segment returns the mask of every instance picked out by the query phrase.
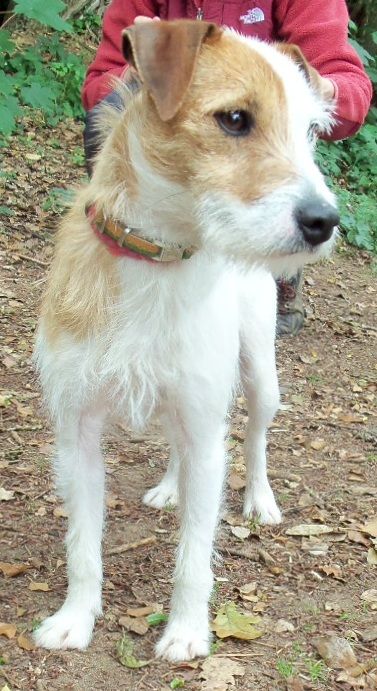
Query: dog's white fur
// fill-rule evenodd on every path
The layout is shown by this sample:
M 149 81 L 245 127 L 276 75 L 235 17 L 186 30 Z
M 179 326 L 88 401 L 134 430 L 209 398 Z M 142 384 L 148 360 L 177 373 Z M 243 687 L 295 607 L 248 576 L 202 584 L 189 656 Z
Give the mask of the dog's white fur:
M 95 618 L 101 614 L 101 541 L 104 511 L 104 467 L 99 441 L 106 417 L 119 414 L 131 427 L 143 427 L 157 411 L 161 416 L 171 448 L 171 457 L 166 475 L 158 486 L 146 493 L 144 503 L 157 508 L 179 501 L 182 523 L 170 617 L 165 633 L 157 646 L 157 653 L 174 662 L 209 653 L 208 602 L 212 587 L 211 554 L 225 474 L 226 417 L 240 376 L 250 411 L 245 447 L 247 474 L 244 514 L 259 516 L 262 523 L 277 524 L 282 519 L 266 474 L 266 430 L 279 406 L 279 394 L 274 352 L 276 293 L 272 272 L 293 271 L 327 252 L 331 241 L 312 249 L 303 243 L 294 221 L 294 205 L 311 189 L 330 203 L 333 199 L 315 164 L 306 131 L 313 120 L 328 128 L 330 115 L 297 66 L 270 46 L 232 34 L 235 52 L 238 44 L 247 44 L 270 64 L 282 81 L 286 93 L 291 143 L 290 154 L 298 178 L 249 203 L 219 192 L 195 192 L 156 173 L 145 158 L 139 129 L 129 132 L 129 150 L 139 189 L 137 202 L 130 202 L 121 186 L 111 198 L 109 214 L 143 228 L 146 234 L 177 242 L 195 242 L 201 249 L 188 261 L 161 267 L 127 258 L 114 259 L 119 285 L 119 298 L 102 336 L 79 339 L 64 331 L 51 343 L 45 318 L 40 325 L 37 342 L 37 357 L 43 388 L 58 432 L 55 467 L 59 489 L 68 509 L 68 595 L 61 609 L 43 623 L 36 633 L 37 643 L 48 648 L 86 648 L 91 638 Z M 98 185 L 102 172 L 100 155 L 94 174 L 94 184 Z M 103 148 L 112 149 L 111 132 Z

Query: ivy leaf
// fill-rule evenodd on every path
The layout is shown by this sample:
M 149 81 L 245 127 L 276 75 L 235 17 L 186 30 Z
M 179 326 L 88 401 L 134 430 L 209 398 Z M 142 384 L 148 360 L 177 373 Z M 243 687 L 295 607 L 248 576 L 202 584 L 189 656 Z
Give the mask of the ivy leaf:
M 20 105 L 17 98 L 9 95 L 1 99 L 0 108 L 0 133 L 4 135 L 8 135 L 14 130 L 16 123 L 16 117 L 20 115 L 22 111 L 21 110 Z
M 37 82 L 31 82 L 30 85 L 23 87 L 20 92 L 22 98 L 25 103 L 33 108 L 37 108 L 43 110 L 45 113 L 50 114 L 54 111 L 54 93 L 52 89 Z
M 59 31 L 63 31 L 72 32 L 72 28 L 70 24 L 64 20 L 59 16 L 62 11 L 65 10 L 65 3 L 60 0 L 37 0 L 16 0 L 15 3 L 14 14 L 21 14 L 42 24 L 53 28 Z
M 137 659 L 133 653 L 134 643 L 128 634 L 124 634 L 117 644 L 116 647 L 117 656 L 121 664 L 126 667 L 132 669 L 138 669 L 145 666 L 149 664 L 149 661 L 142 661 Z
M 2 70 L 0 70 L 0 93 L 6 96 L 10 96 L 13 93 L 15 85 L 15 81 L 13 77 L 7 74 Z M 0 48 L 1 51 L 1 45 Z M 1 31 L 0 34 L 1 36 Z
M 221 606 L 217 613 L 216 617 L 213 622 L 211 628 L 216 634 L 220 638 L 232 637 L 244 640 L 252 640 L 258 638 L 263 635 L 263 631 L 254 626 L 261 623 L 261 617 L 242 613 L 238 609 L 235 603 L 231 602 Z
M 14 42 L 10 40 L 10 32 L 2 29 L 0 32 L 0 52 L 4 52 L 11 53 L 15 47 L 15 46 Z

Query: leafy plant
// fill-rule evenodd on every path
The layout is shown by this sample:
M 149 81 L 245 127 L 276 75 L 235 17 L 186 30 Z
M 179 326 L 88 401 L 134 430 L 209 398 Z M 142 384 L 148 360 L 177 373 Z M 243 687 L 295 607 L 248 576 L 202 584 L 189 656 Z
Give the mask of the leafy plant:
M 82 59 L 67 50 L 61 40 L 61 32 L 71 32 L 73 27 L 59 16 L 66 5 L 60 0 L 51 0 L 47 3 L 43 0 L 16 0 L 13 12 L 56 30 L 52 35 L 42 36 L 25 48 L 25 41 L 12 40 L 10 33 L 6 30 L 0 30 L 0 133 L 6 136 L 16 129 L 17 121 L 25 112 L 25 107 L 40 110 L 48 124 L 55 125 L 58 121 L 67 117 L 78 117 L 82 115 L 80 99 L 80 90 L 85 71 Z

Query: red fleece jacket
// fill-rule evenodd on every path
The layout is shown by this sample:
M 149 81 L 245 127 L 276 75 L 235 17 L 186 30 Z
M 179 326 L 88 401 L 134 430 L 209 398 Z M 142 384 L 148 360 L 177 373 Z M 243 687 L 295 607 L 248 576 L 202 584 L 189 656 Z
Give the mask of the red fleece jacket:
M 195 18 L 200 14 L 202 19 L 233 28 L 248 36 L 255 36 L 267 41 L 282 41 L 297 44 L 301 49 L 310 63 L 324 76 L 332 80 L 335 86 L 337 104 L 336 109 L 337 124 L 331 135 L 331 139 L 341 139 L 352 135 L 359 129 L 367 114 L 372 94 L 371 84 L 357 54 L 347 41 L 348 13 L 344 0 L 317 0 L 313 2 L 306 0 L 113 0 L 104 15 L 102 40 L 94 60 L 88 70 L 83 89 L 83 101 L 85 109 L 90 110 L 111 91 L 111 75 L 121 76 L 127 66 L 121 51 L 121 33 L 124 28 L 131 25 L 137 15 L 157 16 L 162 19 Z

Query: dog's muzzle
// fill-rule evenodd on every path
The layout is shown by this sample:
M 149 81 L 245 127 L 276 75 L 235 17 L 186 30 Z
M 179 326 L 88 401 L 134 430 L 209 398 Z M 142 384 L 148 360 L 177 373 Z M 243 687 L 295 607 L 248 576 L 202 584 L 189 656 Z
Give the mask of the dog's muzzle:
M 312 196 L 303 200 L 296 206 L 294 214 L 297 225 L 303 236 L 306 242 L 312 246 L 316 246 L 329 240 L 333 232 L 340 220 L 339 215 L 335 207 L 321 198 Z

